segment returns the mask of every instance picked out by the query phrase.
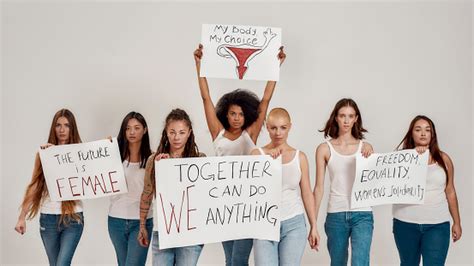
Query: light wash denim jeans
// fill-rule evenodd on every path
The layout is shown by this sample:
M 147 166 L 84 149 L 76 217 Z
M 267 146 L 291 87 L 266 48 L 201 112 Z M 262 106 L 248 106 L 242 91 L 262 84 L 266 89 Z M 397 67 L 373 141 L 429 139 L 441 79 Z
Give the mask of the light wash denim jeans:
M 234 240 L 222 242 L 224 250 L 225 256 L 225 266 L 249 266 L 249 257 L 252 249 L 253 243 L 253 239 L 240 239 L 238 240 Z
M 139 243 L 137 239 L 140 226 L 140 219 L 124 219 L 108 216 L 108 232 L 115 249 L 118 266 L 136 266 L 145 265 L 148 251 L 148 247 L 142 247 Z M 146 220 L 146 228 L 148 232 L 148 241 L 150 241 L 153 227 L 153 219 L 151 218 Z
M 60 265 L 61 266 L 70 265 L 75 251 L 83 232 L 84 221 L 82 212 L 76 213 L 81 217 L 81 222 L 71 219 L 66 220 L 66 223 L 60 223 L 60 215 L 47 214 L 40 213 L 40 234 L 48 257 L 49 263 L 52 266 Z
M 254 239 L 254 257 L 256 266 L 278 266 L 276 265 L 293 266 L 300 265 L 307 240 L 307 231 L 304 214 L 301 214 L 287 220 L 281 221 L 280 228 L 280 242 L 265 240 Z
M 327 235 L 327 245 L 331 260 L 331 266 L 346 266 L 348 261 L 348 254 L 349 238 L 351 245 L 351 252 L 352 256 L 351 261 L 351 266 L 366 266 L 370 265 L 370 252 L 373 230 L 373 215 L 371 211 L 347 212 L 328 213 L 325 222 L 325 231 Z
M 450 223 L 446 222 L 438 224 L 420 224 L 404 222 L 396 219 L 393 219 L 393 232 L 397 248 L 399 253 L 401 266 L 416 266 L 420 265 L 420 259 L 422 256 L 423 266 L 438 266 L 445 265 L 450 239 Z
M 153 266 L 196 266 L 203 247 L 203 245 L 198 245 L 190 246 L 175 248 L 163 249 L 159 250 L 159 236 L 157 231 L 153 231 L 152 247 L 153 261 L 152 260 Z

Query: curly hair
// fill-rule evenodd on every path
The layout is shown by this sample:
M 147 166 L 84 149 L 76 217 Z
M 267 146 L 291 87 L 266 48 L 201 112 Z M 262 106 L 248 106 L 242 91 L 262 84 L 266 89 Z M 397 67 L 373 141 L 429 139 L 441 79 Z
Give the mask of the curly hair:
M 229 129 L 230 125 L 228 121 L 227 113 L 231 105 L 236 105 L 242 108 L 244 118 L 244 123 L 241 130 L 244 130 L 251 125 L 257 120 L 259 113 L 259 109 L 260 101 L 256 94 L 250 91 L 241 89 L 237 89 L 222 96 L 217 103 L 216 108 L 216 113 L 217 117 L 225 129 Z

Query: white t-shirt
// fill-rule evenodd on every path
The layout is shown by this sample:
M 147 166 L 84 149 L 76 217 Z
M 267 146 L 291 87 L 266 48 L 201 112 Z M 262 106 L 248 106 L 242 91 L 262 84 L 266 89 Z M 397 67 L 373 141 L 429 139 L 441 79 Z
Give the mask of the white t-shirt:
M 350 200 L 353 182 L 354 183 L 356 167 L 356 154 L 361 152 L 363 143 L 361 140 L 356 152 L 350 155 L 344 155 L 337 152 L 329 141 L 327 141 L 330 151 L 330 157 L 327 166 L 331 183 L 330 188 L 329 198 L 327 212 L 330 213 L 356 211 L 371 211 L 370 207 L 351 209 L 350 206 Z
M 141 195 L 143 191 L 144 184 L 145 168 L 140 168 L 140 163 L 136 163 L 128 162 L 126 159 L 123 163 L 124 171 L 125 176 L 128 190 L 128 193 L 121 194 L 114 196 L 110 196 L 109 216 L 117 218 L 126 219 L 140 219 L 140 205 Z M 153 215 L 153 208 L 151 205 L 147 218 L 151 218 Z
M 450 221 L 450 215 L 445 191 L 447 178 L 444 169 L 437 164 L 428 165 L 428 169 L 426 181 L 425 196 L 424 204 L 417 205 L 413 204 L 394 204 L 392 208 L 394 218 L 405 222 L 421 224 L 436 224 Z
M 48 195 L 43 201 L 41 205 L 40 213 L 47 214 L 61 215 L 62 213 L 61 209 L 62 205 L 62 201 L 51 201 L 50 197 Z M 84 211 L 83 210 L 83 208 L 82 201 L 78 200 L 77 202 L 76 200 L 75 211 L 76 213 Z
M 246 155 L 250 155 L 251 151 L 256 148 L 256 147 L 247 131 L 245 129 L 242 133 L 237 139 L 233 140 L 228 139 L 224 135 L 226 129 L 222 129 L 216 138 L 213 143 L 216 155 L 217 156 Z

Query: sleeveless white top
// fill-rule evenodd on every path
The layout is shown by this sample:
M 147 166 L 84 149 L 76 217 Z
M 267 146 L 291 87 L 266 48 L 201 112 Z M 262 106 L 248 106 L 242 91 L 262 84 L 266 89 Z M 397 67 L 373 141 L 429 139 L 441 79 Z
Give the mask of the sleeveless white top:
M 350 202 L 352 187 L 355 179 L 356 163 L 356 154 L 360 153 L 363 145 L 363 140 L 360 141 L 356 153 L 349 155 L 338 154 L 328 139 L 327 143 L 330 149 L 330 157 L 327 166 L 330 179 L 330 191 L 327 212 L 330 213 L 356 211 L 371 211 L 370 207 L 350 209 Z
M 301 172 L 299 156 L 299 150 L 295 151 L 295 155 L 291 161 L 282 165 L 282 191 L 281 204 L 280 215 L 281 221 L 287 220 L 296 216 L 304 213 L 304 207 L 301 195 L 300 183 L 301 179 Z M 263 149 L 259 148 L 260 154 L 265 154 Z
M 447 179 L 446 174 L 443 168 L 437 164 L 428 165 L 428 169 L 426 181 L 425 196 L 424 204 L 419 205 L 411 204 L 394 204 L 392 208 L 394 218 L 406 222 L 421 224 L 436 224 L 450 221 L 450 215 L 445 191 Z
M 243 130 L 242 134 L 235 140 L 231 140 L 225 137 L 224 136 L 225 129 L 222 129 L 216 138 L 213 143 L 216 156 L 239 155 L 249 155 L 253 149 L 257 148 L 256 147 L 247 131 Z
M 62 202 L 60 201 L 51 201 L 50 197 L 46 196 L 41 204 L 41 206 L 40 213 L 47 214 L 61 215 L 63 213 L 61 212 Z M 77 202 L 76 200 L 75 211 L 76 213 L 84 211 L 83 210 L 83 206 L 82 201 L 78 200 Z
M 124 172 L 128 190 L 128 193 L 121 194 L 110 197 L 109 216 L 117 218 L 126 219 L 133 219 L 140 220 L 140 205 L 141 195 L 143 191 L 144 184 L 145 168 L 140 168 L 140 163 L 134 163 L 124 160 L 123 162 Z M 153 215 L 153 208 L 151 205 L 147 218 L 151 218 Z

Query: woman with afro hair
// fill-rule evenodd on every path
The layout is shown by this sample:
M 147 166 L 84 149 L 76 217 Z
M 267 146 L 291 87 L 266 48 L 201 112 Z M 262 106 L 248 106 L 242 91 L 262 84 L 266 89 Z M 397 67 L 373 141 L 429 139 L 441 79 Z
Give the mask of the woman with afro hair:
M 250 155 L 251 151 L 256 148 L 256 142 L 264 122 L 267 111 L 276 83 L 275 81 L 268 81 L 261 101 L 256 94 L 247 90 L 238 89 L 223 95 L 219 100 L 215 107 L 210 96 L 208 83 L 206 77 L 200 77 L 200 65 L 203 52 L 203 46 L 199 45 L 198 49 L 195 50 L 194 55 L 200 91 L 203 102 L 208 127 L 212 138 L 215 151 L 217 156 L 246 155 Z M 252 248 L 253 239 L 240 239 L 242 240 L 225 241 L 223 244 L 226 260 L 226 266 L 239 266 L 248 265 L 249 256 Z M 281 46 L 278 56 L 281 65 L 287 56 Z

